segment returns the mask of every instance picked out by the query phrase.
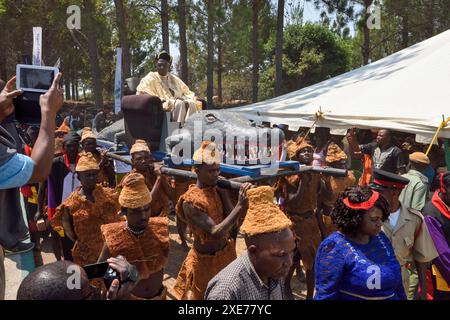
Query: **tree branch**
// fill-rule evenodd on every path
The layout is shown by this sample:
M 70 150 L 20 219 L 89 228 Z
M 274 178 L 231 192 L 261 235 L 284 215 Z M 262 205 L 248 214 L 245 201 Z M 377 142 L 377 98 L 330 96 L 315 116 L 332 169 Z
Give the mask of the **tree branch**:
M 83 52 L 88 56 L 88 52 L 87 50 L 76 37 L 74 33 L 73 29 L 69 29 L 69 31 L 73 39 Z M 84 34 L 79 31 L 79 33 L 87 39 L 87 38 Z

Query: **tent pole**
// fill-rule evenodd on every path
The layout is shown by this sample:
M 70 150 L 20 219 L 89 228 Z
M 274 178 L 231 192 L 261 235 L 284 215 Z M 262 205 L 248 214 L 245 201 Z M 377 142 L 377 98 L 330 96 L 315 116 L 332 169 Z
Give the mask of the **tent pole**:
M 434 144 L 437 139 L 439 133 L 441 129 L 445 127 L 448 123 L 450 121 L 450 117 L 445 120 L 443 115 L 443 120 L 437 130 L 426 152 L 427 157 L 429 153 L 433 144 Z

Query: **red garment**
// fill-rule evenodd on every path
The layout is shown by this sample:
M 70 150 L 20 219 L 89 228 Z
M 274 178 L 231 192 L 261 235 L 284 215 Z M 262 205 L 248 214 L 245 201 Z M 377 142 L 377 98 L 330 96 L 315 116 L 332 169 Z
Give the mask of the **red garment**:
M 370 184 L 371 183 L 372 173 L 372 158 L 370 155 L 364 154 L 363 165 L 363 172 L 361 178 L 360 176 L 359 185 L 361 186 L 365 186 Z
M 71 171 L 71 169 L 68 157 L 66 153 L 64 153 L 63 156 L 64 162 L 69 171 Z M 76 160 L 75 164 L 77 164 L 79 160 L 79 158 L 80 158 L 78 154 L 77 153 Z
M 435 191 L 432 198 L 432 202 L 435 207 L 448 219 L 450 219 L 450 211 L 449 209 L 439 196 L 439 192 L 437 191 Z
M 25 185 L 20 188 L 21 193 L 22 193 L 24 198 L 28 198 L 32 196 L 32 193 L 30 185 Z M 25 155 L 30 156 L 31 156 L 32 150 L 32 149 L 30 146 L 26 145 L 24 147 L 24 151 Z

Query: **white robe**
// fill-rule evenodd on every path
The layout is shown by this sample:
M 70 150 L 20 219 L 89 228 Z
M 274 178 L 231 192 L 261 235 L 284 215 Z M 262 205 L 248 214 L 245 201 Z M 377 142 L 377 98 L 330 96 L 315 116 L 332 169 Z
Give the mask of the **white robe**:
M 187 118 L 201 108 L 201 102 L 196 100 L 195 95 L 181 79 L 169 73 L 167 76 L 160 76 L 158 72 L 151 72 L 143 78 L 137 88 L 137 94 L 148 94 L 158 96 L 163 102 L 163 109 L 168 112 L 171 112 L 172 120 L 183 124 Z

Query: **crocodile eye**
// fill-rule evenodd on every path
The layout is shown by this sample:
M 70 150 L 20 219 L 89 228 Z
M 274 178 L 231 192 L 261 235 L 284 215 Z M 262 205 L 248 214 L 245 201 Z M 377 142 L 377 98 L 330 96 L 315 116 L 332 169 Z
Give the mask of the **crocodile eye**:
M 212 123 L 218 120 L 217 119 L 213 114 L 207 114 L 205 117 L 207 122 Z

